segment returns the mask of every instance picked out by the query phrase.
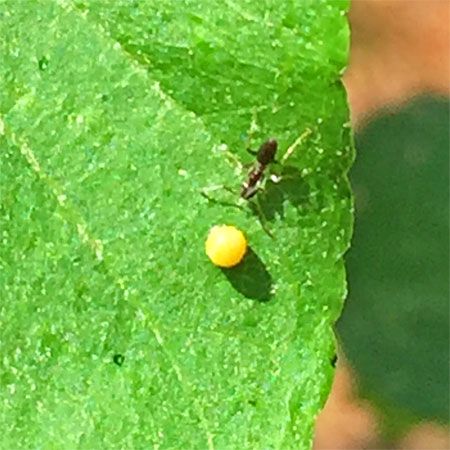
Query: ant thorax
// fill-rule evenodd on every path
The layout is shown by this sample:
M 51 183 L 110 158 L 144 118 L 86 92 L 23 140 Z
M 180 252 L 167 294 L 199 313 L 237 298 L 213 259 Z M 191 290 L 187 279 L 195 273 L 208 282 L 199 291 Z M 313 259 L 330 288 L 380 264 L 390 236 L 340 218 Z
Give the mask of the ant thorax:
M 276 139 L 269 139 L 261 145 L 257 152 L 250 152 L 256 155 L 256 163 L 252 170 L 249 172 L 247 180 L 242 184 L 241 193 L 241 198 L 248 200 L 257 193 L 260 183 L 264 176 L 264 172 L 269 164 L 275 161 L 275 156 L 278 146 Z
M 264 177 L 264 171 L 267 166 L 258 162 L 254 168 L 250 172 L 246 181 L 242 185 L 241 193 L 241 197 L 245 199 L 249 199 L 256 194 L 259 188 L 260 183 Z

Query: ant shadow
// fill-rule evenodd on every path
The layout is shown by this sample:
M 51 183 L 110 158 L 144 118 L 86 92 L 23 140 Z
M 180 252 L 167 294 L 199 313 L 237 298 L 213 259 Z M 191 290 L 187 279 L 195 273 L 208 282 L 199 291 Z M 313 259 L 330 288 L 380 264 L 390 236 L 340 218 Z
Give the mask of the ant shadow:
M 279 182 L 274 182 L 269 179 L 262 190 L 257 195 L 257 199 L 250 201 L 249 206 L 252 214 L 259 217 L 263 213 L 265 221 L 273 221 L 277 215 L 284 219 L 284 207 L 283 205 L 286 200 L 296 208 L 298 209 L 306 204 L 308 201 L 310 190 L 309 186 L 304 180 L 299 169 L 292 166 L 285 166 L 280 174 L 281 178 Z M 256 200 L 260 207 L 255 203 Z
M 273 281 L 271 276 L 264 264 L 255 252 L 249 247 L 243 261 L 235 267 L 227 269 L 222 269 L 222 271 L 234 288 L 244 296 L 250 299 L 256 300 L 262 303 L 269 301 L 272 296 L 272 289 Z

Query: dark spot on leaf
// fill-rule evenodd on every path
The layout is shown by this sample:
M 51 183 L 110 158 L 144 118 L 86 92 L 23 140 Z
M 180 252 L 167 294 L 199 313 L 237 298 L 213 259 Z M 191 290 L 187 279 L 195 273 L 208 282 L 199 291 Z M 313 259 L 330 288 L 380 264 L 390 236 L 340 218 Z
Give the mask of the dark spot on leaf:
M 336 367 L 336 364 L 338 360 L 338 357 L 336 353 L 330 360 L 330 363 L 332 367 Z
M 78 255 L 72 258 L 72 264 L 77 265 L 81 262 L 81 257 Z
M 49 59 L 46 57 L 44 56 L 39 59 L 38 64 L 39 70 L 44 71 L 47 69 L 49 63 Z
M 82 282 L 76 285 L 75 284 L 74 291 L 75 293 L 78 298 L 82 298 L 88 291 L 88 288 L 86 284 Z
M 251 248 L 249 248 L 243 260 L 238 266 L 228 269 L 221 269 L 233 287 L 245 297 L 263 302 L 269 301 L 272 295 L 271 292 L 273 282 L 270 274 L 261 260 Z
M 104 261 L 102 261 L 98 263 L 93 267 L 95 271 L 99 272 L 100 273 L 107 273 L 106 267 Z
M 256 407 L 257 402 L 255 401 L 257 400 L 251 399 L 249 401 L 248 399 L 248 404 L 254 407 Z
M 113 361 L 116 365 L 121 366 L 123 365 L 125 358 L 122 354 L 115 354 L 113 357 Z

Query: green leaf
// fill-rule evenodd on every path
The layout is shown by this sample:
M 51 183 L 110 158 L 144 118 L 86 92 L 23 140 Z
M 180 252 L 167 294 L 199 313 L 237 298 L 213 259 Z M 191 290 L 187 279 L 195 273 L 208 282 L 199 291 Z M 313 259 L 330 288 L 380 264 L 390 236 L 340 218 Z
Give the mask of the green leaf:
M 327 397 L 333 373 L 334 338 L 332 327 L 340 312 L 346 288 L 342 256 L 348 246 L 351 229 L 351 201 L 346 174 L 352 158 L 345 92 L 338 80 L 348 54 L 347 2 L 197 2 L 49 2 L 36 2 L 2 2 L 1 10 L 0 110 L 2 199 L 2 305 L 0 311 L 2 366 L 1 448 L 104 448 L 310 448 L 315 418 Z M 282 154 L 305 132 L 309 132 L 281 169 L 284 179 L 279 184 L 269 183 L 257 196 L 275 240 L 264 231 L 255 204 L 236 208 L 245 171 L 238 170 L 223 148 L 243 162 L 253 162 L 245 150 L 248 139 L 255 147 L 270 136 L 277 137 Z M 252 250 L 244 264 L 226 272 L 214 267 L 204 255 L 204 241 L 210 226 L 230 222 L 245 231 Z M 215 202 L 200 196 L 202 189 L 219 183 L 237 190 L 236 197 L 225 190 L 214 191 Z
M 449 232 L 449 132 L 449 101 L 442 98 L 425 97 L 415 100 L 395 111 L 387 111 L 371 121 L 356 137 L 358 156 L 352 174 L 356 207 L 355 235 L 347 259 L 350 294 L 338 327 L 346 353 L 357 372 L 363 394 L 375 400 L 391 417 L 386 421 L 396 433 L 403 424 L 399 417 L 402 411 L 406 421 L 438 420 L 447 423 L 449 418 L 449 345 Z

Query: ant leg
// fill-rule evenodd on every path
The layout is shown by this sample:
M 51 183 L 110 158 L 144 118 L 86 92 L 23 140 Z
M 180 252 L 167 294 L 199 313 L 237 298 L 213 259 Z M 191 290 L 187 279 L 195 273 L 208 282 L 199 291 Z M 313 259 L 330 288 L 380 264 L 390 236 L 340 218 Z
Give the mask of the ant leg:
M 226 191 L 232 193 L 235 197 L 238 193 L 238 190 L 231 188 L 227 186 L 223 186 L 223 189 L 226 190 Z
M 220 155 L 220 157 L 225 159 L 230 165 L 234 167 L 235 171 L 242 172 L 243 166 L 238 156 L 237 156 L 232 152 L 228 148 L 227 144 L 223 143 L 219 145 L 218 145 L 213 148 L 213 152 L 217 155 Z
M 257 151 L 253 150 L 251 147 L 251 143 L 255 134 L 259 131 L 260 128 L 257 123 L 258 108 L 254 107 L 253 107 L 251 111 L 252 112 L 252 116 L 249 128 L 247 131 L 246 145 L 246 149 L 252 156 L 256 156 L 257 155 Z
M 256 151 L 250 148 L 246 148 L 246 151 L 251 154 L 251 155 L 256 156 L 258 155 L 258 151 Z
M 226 157 L 235 167 L 240 173 L 243 169 L 243 166 L 241 162 L 237 156 L 231 152 L 227 150 L 225 155 Z
M 236 207 L 242 209 L 242 206 L 240 205 L 215 198 L 216 196 L 212 196 L 209 194 L 219 191 L 225 191 L 229 192 L 233 194 L 233 196 L 238 196 L 238 191 L 234 190 L 231 188 L 223 184 L 218 184 L 216 185 L 211 185 L 200 189 L 200 194 L 209 201 L 213 203 L 218 204 L 225 206 L 231 206 Z M 217 154 L 221 153 L 223 158 L 224 156 L 227 162 L 234 166 L 235 172 L 239 172 L 239 176 L 242 174 L 244 167 L 237 156 L 230 152 L 226 144 L 222 144 L 215 149 Z
M 213 186 L 208 186 L 201 189 L 200 191 L 200 195 L 201 195 L 209 201 L 214 203 L 215 201 L 216 203 L 216 199 L 215 199 L 209 195 L 212 192 L 218 191 L 225 188 L 225 186 L 223 185 L 211 185 Z
M 220 190 L 225 190 L 231 192 L 235 195 L 236 193 L 230 188 L 224 185 L 216 185 L 203 188 L 199 193 L 210 202 L 214 204 L 218 204 L 218 205 L 237 208 L 242 210 L 244 208 L 239 203 L 233 202 L 217 199 L 209 195 L 209 192 L 214 192 Z
M 267 235 L 273 239 L 275 239 L 275 236 L 273 235 L 268 227 L 267 222 L 268 222 L 258 197 L 256 197 L 253 204 L 255 205 L 259 219 L 259 221 L 263 229 L 266 233 Z
M 200 192 L 201 195 L 209 200 L 214 200 L 213 198 L 209 196 L 209 192 L 221 191 L 223 190 L 231 193 L 236 196 L 237 192 L 237 191 L 225 185 L 221 184 L 219 185 L 213 185 L 202 188 Z
M 286 151 L 281 160 L 281 164 L 285 163 L 285 162 L 292 154 L 298 146 L 302 143 L 305 138 L 309 136 L 312 132 L 312 130 L 308 128 L 293 142 L 293 143 Z
M 253 211 L 254 214 L 256 211 L 256 214 L 263 229 L 269 237 L 275 239 L 274 235 L 271 232 L 267 224 L 269 222 L 268 221 L 261 205 L 260 198 L 261 197 L 255 196 L 249 201 L 252 203 L 248 204 Z M 263 191 L 264 187 L 260 186 L 255 192 L 255 194 L 259 191 Z
M 202 196 L 209 199 L 210 198 L 208 194 L 209 192 L 213 192 L 219 190 L 227 188 L 223 185 L 212 185 L 210 186 L 209 186 L 202 188 L 200 192 Z
M 305 138 L 309 136 L 312 132 L 311 128 L 307 128 L 288 148 L 280 161 L 274 161 L 282 166 L 293 153 L 298 146 L 303 142 Z M 272 173 L 269 178 L 274 184 L 280 183 L 283 179 L 290 178 L 285 175 L 280 175 Z

